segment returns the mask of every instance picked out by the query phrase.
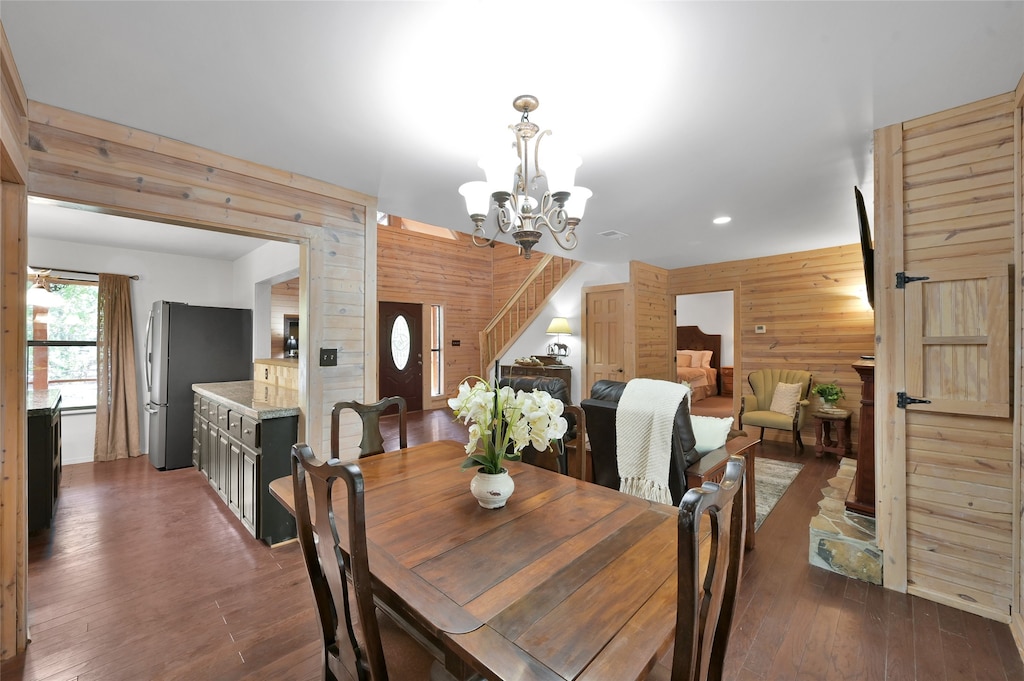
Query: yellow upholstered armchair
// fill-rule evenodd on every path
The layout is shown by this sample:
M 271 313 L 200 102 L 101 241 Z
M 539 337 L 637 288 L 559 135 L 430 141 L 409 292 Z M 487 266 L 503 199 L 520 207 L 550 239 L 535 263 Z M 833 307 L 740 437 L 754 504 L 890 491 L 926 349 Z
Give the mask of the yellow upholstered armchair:
M 794 451 L 799 453 L 803 447 L 800 431 L 804 424 L 810 403 L 808 398 L 812 379 L 811 373 L 807 371 L 782 369 L 759 369 L 748 374 L 748 382 L 754 394 L 742 396 L 739 420 L 741 429 L 747 426 L 760 426 L 763 440 L 765 427 L 793 432 Z

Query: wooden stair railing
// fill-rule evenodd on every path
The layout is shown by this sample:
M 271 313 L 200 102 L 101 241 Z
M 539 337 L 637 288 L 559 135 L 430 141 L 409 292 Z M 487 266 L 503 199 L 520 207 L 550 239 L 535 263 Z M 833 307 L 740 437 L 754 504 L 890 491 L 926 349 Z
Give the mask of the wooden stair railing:
M 581 262 L 549 254 L 543 254 L 544 256 L 522 284 L 499 311 L 491 321 L 480 333 L 480 344 L 481 376 L 484 376 L 495 360 L 502 356 L 525 328 L 535 320 L 551 296 L 560 286 L 562 282 L 580 266 Z

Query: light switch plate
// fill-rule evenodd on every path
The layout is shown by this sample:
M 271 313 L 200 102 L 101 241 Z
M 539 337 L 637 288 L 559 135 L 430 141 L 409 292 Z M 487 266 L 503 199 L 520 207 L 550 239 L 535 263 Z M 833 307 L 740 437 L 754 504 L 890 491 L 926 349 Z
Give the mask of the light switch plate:
M 337 349 L 320 348 L 320 366 L 337 366 Z

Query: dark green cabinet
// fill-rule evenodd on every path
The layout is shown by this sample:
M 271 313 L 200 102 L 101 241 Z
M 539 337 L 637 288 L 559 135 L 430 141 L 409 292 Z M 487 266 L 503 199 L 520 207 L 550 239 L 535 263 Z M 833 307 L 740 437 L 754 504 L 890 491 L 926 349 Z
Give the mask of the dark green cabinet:
M 207 397 L 196 394 L 193 463 L 232 512 L 252 535 L 271 545 L 295 537 L 294 519 L 269 493 L 269 481 L 290 474 L 290 447 L 296 442 L 298 417 L 294 415 L 257 419 Z
M 27 412 L 28 416 L 27 431 L 28 464 L 27 479 L 28 531 L 32 532 L 50 527 L 55 512 L 61 478 L 61 418 L 60 407 L 61 397 L 58 390 L 29 391 Z

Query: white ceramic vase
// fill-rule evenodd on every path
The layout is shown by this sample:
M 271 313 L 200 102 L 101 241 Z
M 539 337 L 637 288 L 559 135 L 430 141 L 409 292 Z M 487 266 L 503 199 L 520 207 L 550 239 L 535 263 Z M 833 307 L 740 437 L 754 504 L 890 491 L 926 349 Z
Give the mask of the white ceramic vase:
M 488 509 L 496 509 L 504 507 L 508 499 L 514 491 L 514 481 L 504 468 L 500 474 L 490 474 L 478 471 L 472 480 L 470 486 L 471 491 L 481 507 Z

